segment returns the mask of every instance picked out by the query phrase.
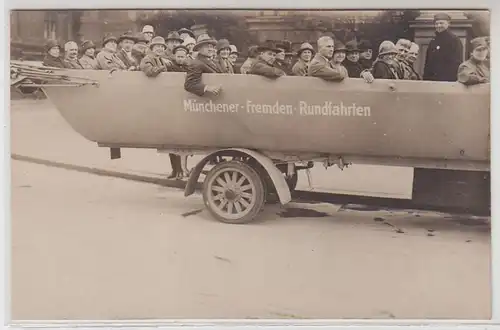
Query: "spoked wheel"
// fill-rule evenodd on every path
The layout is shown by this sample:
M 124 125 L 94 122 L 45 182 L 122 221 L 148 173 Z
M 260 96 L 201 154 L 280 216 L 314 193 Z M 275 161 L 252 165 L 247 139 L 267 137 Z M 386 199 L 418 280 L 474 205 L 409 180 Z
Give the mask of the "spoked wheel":
M 246 164 L 238 161 L 230 161 L 217 164 L 208 174 L 204 181 L 203 192 L 204 203 L 212 215 L 218 220 L 225 223 L 238 224 L 242 224 L 250 222 L 257 216 L 264 204 L 265 198 L 265 190 L 262 180 L 259 175 L 253 168 Z

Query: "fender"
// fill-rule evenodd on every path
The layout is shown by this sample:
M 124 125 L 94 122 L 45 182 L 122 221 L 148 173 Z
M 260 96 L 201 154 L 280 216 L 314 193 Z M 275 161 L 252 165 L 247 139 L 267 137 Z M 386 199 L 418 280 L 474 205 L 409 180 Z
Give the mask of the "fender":
M 205 157 L 195 166 L 190 175 L 186 185 L 184 194 L 186 197 L 194 193 L 198 179 L 203 169 L 210 159 L 215 156 L 222 155 L 228 152 L 236 152 L 244 154 L 253 158 L 262 166 L 270 177 L 274 185 L 279 198 L 282 205 L 286 204 L 291 201 L 291 194 L 289 188 L 281 171 L 276 167 L 271 159 L 262 154 L 252 150 L 240 148 L 230 148 L 219 150 L 210 154 Z

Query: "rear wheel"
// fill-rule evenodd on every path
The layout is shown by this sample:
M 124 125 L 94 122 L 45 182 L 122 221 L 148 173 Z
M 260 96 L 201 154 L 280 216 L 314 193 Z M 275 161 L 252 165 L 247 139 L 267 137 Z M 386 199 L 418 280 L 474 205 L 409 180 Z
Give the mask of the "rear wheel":
M 263 182 L 257 171 L 250 166 L 239 161 L 230 161 L 220 163 L 213 167 L 207 175 L 204 181 L 203 190 L 203 196 L 204 202 L 209 211 L 218 221 L 233 224 L 242 224 L 251 222 L 257 216 L 264 205 L 265 201 L 265 190 Z

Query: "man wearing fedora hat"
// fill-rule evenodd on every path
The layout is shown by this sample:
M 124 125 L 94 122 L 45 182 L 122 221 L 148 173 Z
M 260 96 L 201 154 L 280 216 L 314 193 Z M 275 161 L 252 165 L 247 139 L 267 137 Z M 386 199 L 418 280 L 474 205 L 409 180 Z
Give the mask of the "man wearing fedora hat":
M 178 31 L 172 31 L 174 32 L 170 32 L 165 40 L 166 42 L 167 48 L 165 52 L 165 56 L 163 56 L 171 61 L 173 60 L 173 49 L 177 46 L 183 43 L 184 39 L 180 38 Z
M 285 72 L 286 75 L 293 75 L 292 68 L 292 67 L 289 62 L 286 61 L 286 54 L 290 52 L 291 43 L 286 41 L 281 42 L 276 44 L 276 48 L 278 51 L 274 64 L 275 66 Z
M 180 37 L 184 42 L 188 37 L 191 38 L 195 39 L 195 35 L 193 31 L 189 29 L 185 28 L 182 28 L 178 31 L 177 31 Z
M 282 51 L 282 49 L 277 48 L 275 44 L 271 41 L 267 41 L 257 48 L 257 50 L 259 53 L 257 59 L 250 69 L 249 73 L 251 74 L 263 76 L 269 78 L 278 78 L 286 75 L 285 71 L 280 68 L 275 64 L 276 58 L 276 54 Z
M 96 58 L 99 66 L 102 70 L 110 70 L 115 69 L 122 70 L 126 70 L 126 66 L 117 56 L 117 38 L 111 35 L 108 35 L 103 38 L 103 44 L 102 42 L 103 47 L 101 51 L 97 54 Z
M 79 60 L 81 65 L 82 65 L 83 69 L 92 70 L 98 70 L 99 68 L 98 63 L 95 56 L 96 47 L 94 43 L 90 40 L 86 40 L 81 44 L 81 49 L 82 55 Z
M 378 57 L 373 64 L 372 73 L 373 77 L 379 79 L 401 79 L 402 75 L 399 63 L 394 59 L 398 53 L 397 49 L 393 42 L 385 40 L 381 43 L 379 47 L 379 52 Z
M 332 37 L 328 36 L 323 36 L 318 39 L 317 43 L 318 51 L 315 55 L 310 64 L 308 68 L 308 76 L 317 77 L 329 81 L 342 81 L 348 76 L 346 71 L 344 67 L 338 66 L 334 66 L 331 61 L 334 55 L 335 49 L 335 42 Z M 337 46 L 337 53 L 339 48 Z
M 359 62 L 363 68 L 364 69 L 371 69 L 373 64 L 373 47 L 370 41 L 366 40 L 360 40 L 359 45 L 358 43 L 359 53 Z
M 164 38 L 160 36 L 155 36 L 151 41 L 149 45 L 150 50 L 147 54 L 142 60 L 140 64 L 140 70 L 145 73 L 149 77 L 157 77 L 160 73 L 168 71 L 167 66 L 162 56 L 166 48 L 166 44 Z
M 189 52 L 188 48 L 186 46 L 182 45 L 177 45 L 173 50 L 173 61 L 171 61 L 171 63 L 167 65 L 167 68 L 169 72 L 187 72 L 187 64 L 189 60 L 188 56 Z
M 56 40 L 48 40 L 45 46 L 46 55 L 45 56 L 43 60 L 43 65 L 45 66 L 61 68 L 65 68 L 65 65 L 62 58 L 61 57 L 61 47 L 58 41 Z
M 253 65 L 256 60 L 259 53 L 258 52 L 258 46 L 254 45 L 251 45 L 248 49 L 248 57 L 245 61 L 240 68 L 240 72 L 243 74 L 248 74 L 250 69 Z
M 360 62 L 359 63 L 360 57 L 360 52 L 356 40 L 352 40 L 346 43 L 346 58 L 343 63 L 344 67 L 348 70 L 349 77 L 359 78 L 364 69 Z
M 206 34 L 201 34 L 192 50 L 198 53 L 197 54 L 196 58 L 190 61 L 187 68 L 187 72 L 184 86 L 185 90 L 196 95 L 201 96 L 205 95 L 207 93 L 218 96 L 223 87 L 221 86 L 206 85 L 202 81 L 202 75 L 205 73 L 222 73 L 222 72 L 218 65 L 214 63 L 211 59 L 215 52 L 216 41 Z
M 123 34 L 119 37 L 117 41 L 121 49 L 117 53 L 117 57 L 124 63 L 128 71 L 133 71 L 137 70 L 139 64 L 136 60 L 132 54 L 132 50 L 137 40 L 136 36 L 134 36 L 130 31 Z
M 490 70 L 487 62 L 489 51 L 489 45 L 486 37 L 478 37 L 471 40 L 472 50 L 471 57 L 459 66 L 457 76 L 457 80 L 461 83 L 467 86 L 490 82 Z
M 456 81 L 456 76 L 458 68 L 463 60 L 463 45 L 459 38 L 449 30 L 451 18 L 447 13 L 439 13 L 434 16 L 434 22 L 436 30 L 436 35 L 430 42 L 426 54 L 423 78 L 424 80 L 439 81 Z
M 148 42 L 146 38 L 143 33 L 138 33 L 136 37 L 136 43 L 133 45 L 131 53 L 137 63 L 140 64 L 143 58 L 145 57 L 149 50 Z
M 314 49 L 310 43 L 306 42 L 302 44 L 297 52 L 298 59 L 292 68 L 293 75 L 298 76 L 307 76 L 308 67 L 312 58 L 315 53 Z
M 231 49 L 229 41 L 226 39 L 220 39 L 217 43 L 216 48 L 216 52 L 217 50 L 215 61 L 217 65 L 219 65 L 220 68 L 223 73 L 234 74 L 233 66 L 229 60 L 230 52 L 231 54 Z

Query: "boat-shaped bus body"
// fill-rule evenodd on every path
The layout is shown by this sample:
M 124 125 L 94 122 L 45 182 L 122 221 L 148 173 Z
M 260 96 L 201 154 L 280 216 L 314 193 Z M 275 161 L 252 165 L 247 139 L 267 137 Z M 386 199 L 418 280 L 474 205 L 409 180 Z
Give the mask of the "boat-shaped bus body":
M 43 88 L 48 97 L 73 129 L 89 140 L 109 148 L 153 148 L 161 150 L 210 151 L 212 158 L 230 153 L 234 156 L 231 164 L 244 165 L 237 170 L 251 177 L 245 164 L 245 159 L 256 159 L 262 175 L 269 177 L 282 202 L 289 201 L 289 193 L 284 192 L 283 181 L 276 178 L 276 173 L 291 175 L 289 163 L 301 160 L 317 160 L 349 162 L 408 166 L 420 168 L 488 172 L 490 161 L 490 84 L 467 87 L 459 83 L 443 82 L 377 80 L 370 84 L 360 79 L 347 79 L 342 82 L 329 82 L 313 77 L 282 77 L 276 80 L 250 75 L 204 74 L 203 83 L 223 86 L 220 96 L 198 96 L 184 90 L 185 73 L 163 73 L 155 78 L 148 78 L 142 72 L 69 70 L 63 73 L 73 77 L 85 77 L 98 83 L 74 87 L 50 84 Z M 209 159 L 207 157 L 191 174 L 188 186 L 193 183 Z M 272 169 L 279 162 L 286 165 L 277 172 Z M 222 220 L 238 222 L 240 218 L 231 220 L 229 216 Z

